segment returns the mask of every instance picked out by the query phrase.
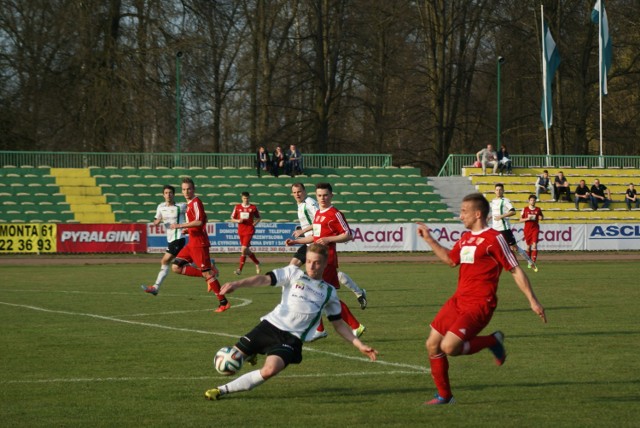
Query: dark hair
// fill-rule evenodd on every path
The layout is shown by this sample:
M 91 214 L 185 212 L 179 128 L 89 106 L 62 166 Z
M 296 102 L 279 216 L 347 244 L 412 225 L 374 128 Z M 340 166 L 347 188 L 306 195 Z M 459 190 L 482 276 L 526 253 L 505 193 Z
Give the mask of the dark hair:
M 175 187 L 170 185 L 167 185 L 167 184 L 163 186 L 163 194 L 165 189 L 166 190 L 169 189 L 174 195 L 175 193 Z
M 486 219 L 488 217 L 490 210 L 490 205 L 489 203 L 482 193 L 474 193 L 467 195 L 463 198 L 462 202 L 472 202 L 475 209 L 481 211 L 482 217 Z
M 250 193 L 246 191 L 245 191 L 241 193 L 241 196 L 244 197 L 250 197 Z
M 190 184 L 195 190 L 195 184 L 192 178 L 188 177 L 184 177 L 182 180 L 183 185 L 185 183 L 186 183 Z
M 326 189 L 331 193 L 333 193 L 331 184 L 326 182 L 321 182 L 316 184 L 316 190 L 321 189 Z
M 495 188 L 496 188 L 500 187 L 504 189 L 504 187 L 503 183 L 496 183 L 494 187 Z
M 533 198 L 533 199 L 537 200 L 537 199 L 536 195 L 532 194 L 530 194 L 528 198 L 529 199 Z

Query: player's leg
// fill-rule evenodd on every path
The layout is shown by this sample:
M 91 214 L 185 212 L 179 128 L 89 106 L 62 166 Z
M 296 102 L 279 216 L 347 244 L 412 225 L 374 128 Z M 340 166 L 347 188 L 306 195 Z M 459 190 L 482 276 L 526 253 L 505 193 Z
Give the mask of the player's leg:
M 251 242 L 253 235 L 249 235 L 247 238 L 245 248 L 246 246 L 246 255 L 252 260 L 255 265 L 256 269 L 256 274 L 260 274 L 261 269 L 260 268 L 260 263 L 259 261 L 251 249 Z
M 262 368 L 245 374 L 226 384 L 205 392 L 205 397 L 211 400 L 216 400 L 227 394 L 251 390 L 282 371 L 290 364 L 299 364 L 302 360 L 302 343 L 300 339 L 287 332 L 278 329 L 263 321 L 250 332 L 241 338 L 235 346 L 245 355 L 260 353 L 266 353 L 267 357 Z
M 440 347 L 443 337 L 439 332 L 432 327 L 426 342 L 426 348 L 428 353 L 431 376 L 437 389 L 437 393 L 433 399 L 424 403 L 426 405 L 448 404 L 454 402 L 448 373 L 449 367 L 447 356 Z
M 206 254 L 206 261 L 203 261 L 202 276 L 207 283 L 208 292 L 214 292 L 219 304 L 215 311 L 217 313 L 226 311 L 230 308 L 230 304 L 224 295 L 220 295 L 221 286 L 217 278 L 219 273 L 215 265 L 209 258 L 208 250 L 205 246 L 204 251 Z
M 366 290 L 362 289 L 355 283 L 351 277 L 342 271 L 338 271 L 338 278 L 340 285 L 348 288 L 356 295 L 357 299 L 361 306 L 361 309 L 365 309 L 367 305 Z
M 145 292 L 157 295 L 160 287 L 171 269 L 171 263 L 182 249 L 185 245 L 185 238 L 180 238 L 169 243 L 161 261 L 161 267 L 155 282 L 152 286 L 148 287 L 142 286 Z
M 233 272 L 237 275 L 241 275 L 246 259 L 247 251 L 247 247 L 244 242 L 244 235 L 242 235 L 238 238 L 240 238 L 241 249 L 240 253 L 239 262 L 238 268 Z
M 195 277 L 201 277 L 202 274 L 200 269 L 198 269 L 191 265 L 194 260 L 192 254 L 192 247 L 188 245 L 182 248 L 174 260 L 171 267 L 173 272 L 178 274 Z
M 531 251 L 530 256 L 533 262 L 535 263 L 537 260 L 537 253 L 538 255 L 537 246 L 537 240 L 534 240 L 531 244 Z

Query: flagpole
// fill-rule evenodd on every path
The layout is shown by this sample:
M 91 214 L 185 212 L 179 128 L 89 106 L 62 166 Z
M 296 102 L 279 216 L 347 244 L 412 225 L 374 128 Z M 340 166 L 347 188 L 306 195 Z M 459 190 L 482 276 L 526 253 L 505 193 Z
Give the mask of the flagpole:
M 598 22 L 599 20 L 599 38 L 598 36 L 599 44 L 599 113 L 599 161 L 600 167 L 604 167 L 603 156 L 603 124 L 602 115 L 603 107 L 602 109 L 603 97 L 602 89 L 603 77 L 603 41 L 602 23 L 603 17 L 603 5 L 602 0 L 597 0 L 600 6 L 598 15 L 599 17 Z
M 549 158 L 550 152 L 549 135 L 548 112 L 547 87 L 547 67 L 546 63 L 547 59 L 545 54 L 546 50 L 546 35 L 544 29 L 544 11 L 542 3 L 541 6 L 541 22 L 542 44 L 542 67 L 543 89 L 544 106 L 545 114 L 545 120 L 546 150 L 547 157 L 546 161 L 546 165 L 549 166 Z

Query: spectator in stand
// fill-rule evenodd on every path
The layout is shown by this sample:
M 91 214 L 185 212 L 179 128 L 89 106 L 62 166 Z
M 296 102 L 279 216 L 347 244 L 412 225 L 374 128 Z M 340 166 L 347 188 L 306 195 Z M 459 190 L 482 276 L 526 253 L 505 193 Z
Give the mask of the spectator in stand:
M 625 198 L 625 202 L 627 206 L 628 210 L 631 210 L 631 204 L 635 202 L 635 208 L 640 208 L 640 200 L 637 196 L 637 192 L 634 187 L 634 183 L 629 183 L 629 187 L 626 191 Z
M 276 177 L 285 171 L 285 155 L 280 146 L 277 146 L 272 156 L 271 161 L 272 162 L 271 173 Z
M 598 210 L 598 205 L 601 201 L 603 203 L 602 208 L 608 208 L 611 201 L 610 190 L 604 185 L 600 183 L 599 179 L 595 179 L 590 191 L 591 195 L 591 202 L 593 210 Z
M 302 174 L 303 170 L 302 169 L 302 156 L 301 152 L 297 149 L 295 145 L 291 144 L 289 150 L 286 154 L 287 162 L 287 174 L 293 177 L 296 175 Z
M 266 150 L 264 146 L 260 146 L 256 154 L 256 162 L 257 174 L 259 178 L 262 171 L 268 171 L 270 166 L 270 159 L 268 151 Z
M 570 185 L 568 181 L 564 175 L 562 171 L 559 171 L 554 180 L 554 192 L 557 199 L 559 202 L 561 199 L 561 194 L 564 193 L 565 195 L 565 199 L 567 202 L 571 202 Z
M 501 175 L 505 174 L 510 176 L 512 173 L 512 162 L 507 149 L 506 145 L 502 145 L 500 149 L 497 154 L 499 174 Z
M 551 201 L 555 202 L 556 199 L 555 194 L 555 188 L 552 184 L 549 175 L 548 170 L 544 170 L 542 175 L 537 178 L 535 185 L 536 190 L 535 191 L 536 199 L 539 200 L 541 191 L 543 193 L 551 192 Z
M 579 210 L 579 202 L 585 202 L 591 204 L 591 195 L 587 186 L 585 180 L 580 180 L 579 184 L 576 189 L 574 193 L 575 201 L 575 206 L 576 210 Z
M 489 166 L 493 168 L 493 174 L 497 174 L 498 164 L 498 159 L 497 154 L 492 145 L 488 144 L 486 148 L 481 150 L 476 153 L 477 160 L 482 166 L 483 175 L 486 175 L 486 167 Z

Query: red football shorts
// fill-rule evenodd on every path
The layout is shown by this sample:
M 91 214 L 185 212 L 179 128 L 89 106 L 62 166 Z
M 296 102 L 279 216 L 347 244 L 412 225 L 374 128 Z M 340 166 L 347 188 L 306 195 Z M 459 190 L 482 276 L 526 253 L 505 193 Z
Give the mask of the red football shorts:
M 240 236 L 239 234 L 240 244 L 243 247 L 250 247 L 251 242 L 253 235 L 254 234 L 241 234 Z
M 525 241 L 528 246 L 532 245 L 533 243 L 537 243 L 539 240 L 539 228 L 525 228 L 524 235 Z
M 431 324 L 431 327 L 443 336 L 450 331 L 464 341 L 468 340 L 474 337 L 489 324 L 497 304 L 496 299 L 475 300 L 471 301 L 458 299 L 456 296 L 452 296 L 442 307 Z
M 182 259 L 194 264 L 196 267 L 202 271 L 211 270 L 211 262 L 209 254 L 209 247 L 192 247 L 191 245 L 187 245 L 179 252 L 176 258 Z

